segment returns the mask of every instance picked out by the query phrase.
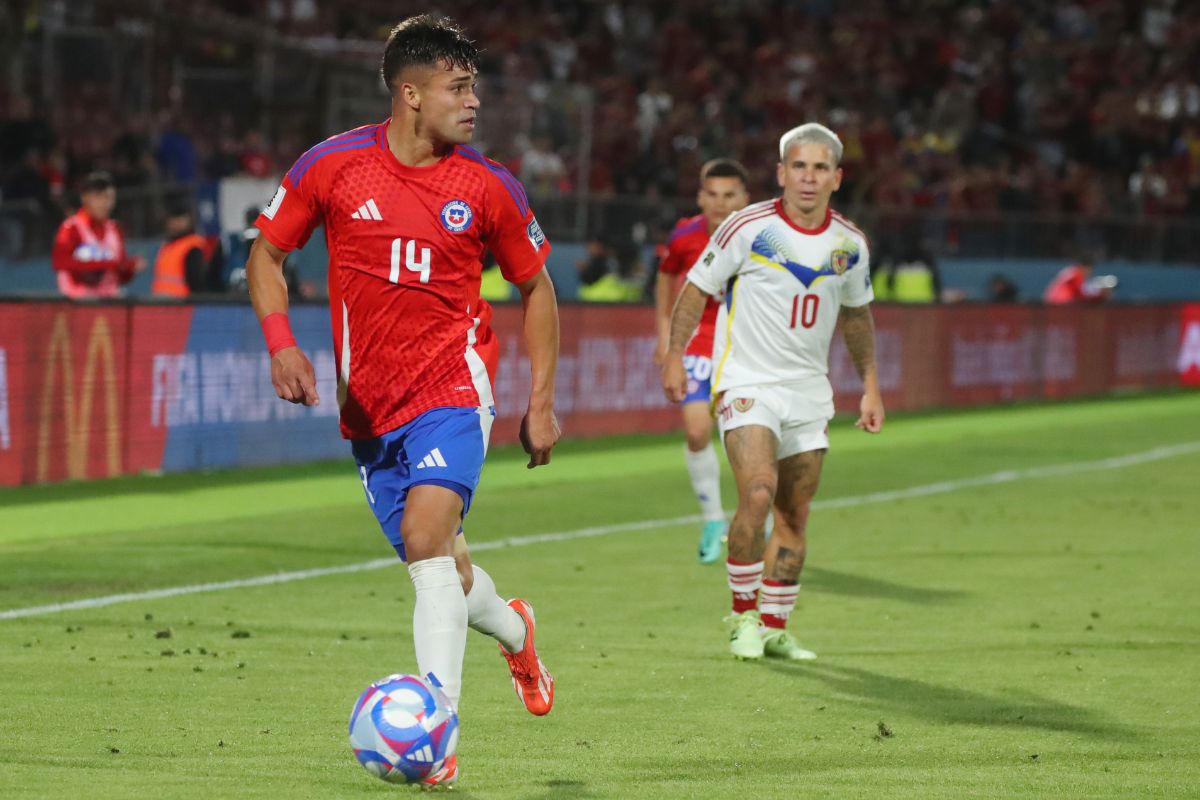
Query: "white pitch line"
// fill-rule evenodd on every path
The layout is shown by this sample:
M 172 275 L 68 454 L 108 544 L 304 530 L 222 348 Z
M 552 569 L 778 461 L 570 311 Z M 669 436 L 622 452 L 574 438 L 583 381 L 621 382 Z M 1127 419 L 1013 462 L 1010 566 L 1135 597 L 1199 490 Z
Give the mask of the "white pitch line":
M 1200 442 L 1190 442 L 1093 461 L 1078 462 L 1016 470 L 1007 470 L 960 480 L 940 482 L 896 490 L 814 501 L 814 509 L 847 508 L 958 491 L 964 489 L 1002 484 L 1030 478 L 1056 477 L 1088 472 L 1117 469 L 1200 452 Z M 191 594 L 285 583 L 332 575 L 369 571 L 400 565 L 394 557 L 338 566 L 279 573 L 243 579 L 165 588 L 141 592 L 118 594 L 61 603 L 0 611 L 0 620 L 24 618 L 74 610 L 92 609 L 120 603 L 167 598 Z M 472 553 L 551 542 L 570 541 L 619 533 L 695 523 L 702 520 L 701 514 L 648 520 L 487 541 L 471 544 Z

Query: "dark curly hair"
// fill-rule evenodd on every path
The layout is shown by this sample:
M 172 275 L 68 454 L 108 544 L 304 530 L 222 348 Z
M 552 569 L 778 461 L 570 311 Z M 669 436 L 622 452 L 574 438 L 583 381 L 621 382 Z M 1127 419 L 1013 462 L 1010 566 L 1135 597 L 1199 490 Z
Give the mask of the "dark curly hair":
M 392 29 L 386 44 L 381 66 L 381 78 L 390 92 L 399 73 L 407 67 L 416 65 L 435 66 L 445 61 L 452 66 L 474 72 L 478 70 L 479 50 L 475 45 L 451 19 L 424 14 L 405 19 Z

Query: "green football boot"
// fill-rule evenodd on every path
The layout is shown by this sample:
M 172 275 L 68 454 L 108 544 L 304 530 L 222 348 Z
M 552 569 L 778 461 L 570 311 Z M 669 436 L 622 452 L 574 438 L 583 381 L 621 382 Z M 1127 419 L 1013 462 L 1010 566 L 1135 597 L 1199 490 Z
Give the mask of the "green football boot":
M 734 657 L 740 660 L 756 660 L 762 657 L 764 653 L 764 644 L 762 636 L 759 613 L 755 610 L 731 614 L 723 619 L 729 628 L 729 645 L 730 651 Z
M 767 657 L 795 661 L 804 661 L 815 660 L 817 657 L 815 653 L 800 646 L 794 637 L 784 629 L 767 629 L 761 637 L 762 641 L 762 651 Z

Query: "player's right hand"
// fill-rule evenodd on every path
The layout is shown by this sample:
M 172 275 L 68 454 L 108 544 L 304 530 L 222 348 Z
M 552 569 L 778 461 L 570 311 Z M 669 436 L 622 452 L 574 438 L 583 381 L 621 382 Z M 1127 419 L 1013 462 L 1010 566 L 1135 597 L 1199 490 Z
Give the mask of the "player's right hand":
M 530 458 L 527 468 L 531 469 L 549 463 L 553 446 L 562 435 L 556 416 L 553 411 L 537 413 L 528 410 L 521 422 L 519 434 L 519 438 L 523 448 Z
M 316 407 L 320 402 L 315 383 L 315 373 L 310 361 L 298 347 L 288 347 L 276 353 L 271 360 L 271 372 L 272 382 L 278 397 L 293 403 Z
M 687 393 L 687 377 L 682 358 L 668 354 L 665 358 L 661 373 L 661 380 L 665 395 L 670 402 L 678 403 L 683 401 Z

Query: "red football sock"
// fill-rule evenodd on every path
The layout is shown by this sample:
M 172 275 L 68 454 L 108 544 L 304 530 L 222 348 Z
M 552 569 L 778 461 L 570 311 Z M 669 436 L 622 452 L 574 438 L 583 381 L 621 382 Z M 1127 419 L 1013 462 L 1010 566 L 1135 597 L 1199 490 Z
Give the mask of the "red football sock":
M 733 601 L 732 607 L 734 614 L 757 609 L 759 589 L 762 584 L 763 562 L 759 561 L 751 563 L 739 562 L 728 558 L 727 565 L 728 584 L 732 594 Z
M 761 617 L 764 626 L 768 628 L 783 629 L 786 625 L 787 620 L 795 605 L 799 589 L 799 584 L 768 579 L 762 582 Z

